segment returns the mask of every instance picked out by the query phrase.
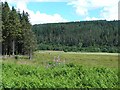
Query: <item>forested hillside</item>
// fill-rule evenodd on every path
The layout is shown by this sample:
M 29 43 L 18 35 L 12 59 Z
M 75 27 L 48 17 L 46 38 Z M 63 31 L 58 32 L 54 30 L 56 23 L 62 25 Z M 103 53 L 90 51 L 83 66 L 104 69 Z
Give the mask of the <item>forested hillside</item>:
M 32 31 L 31 28 L 32 26 L 29 20 L 29 16 L 27 12 L 19 13 L 21 12 L 17 11 L 16 10 L 13 6 L 11 10 L 7 2 L 4 3 L 2 3 L 2 41 L 1 39 L 2 43 L 2 54 L 5 55 L 10 55 L 8 56 L 12 55 L 15 56 L 13 55 L 23 54 L 21 55 L 29 54 L 29 58 L 31 59 L 32 57 L 32 53 L 33 51 L 36 47 L 36 41 L 35 36 Z
M 46 50 L 56 50 L 73 51 L 94 51 L 111 52 L 118 52 L 118 45 L 119 47 L 118 38 L 118 21 L 112 21 L 100 20 L 98 21 L 85 21 L 77 22 L 61 23 L 43 24 L 34 25 L 32 28 L 32 29 L 35 33 L 36 34 L 39 46 L 39 49 Z
M 104 20 L 92 21 L 70 22 L 66 23 L 60 23 L 42 24 L 34 25 L 32 26 L 29 20 L 29 16 L 27 12 L 20 13 L 19 11 L 15 11 L 17 10 L 13 7 L 10 9 L 7 2 L 3 3 L 2 4 L 2 40 L 0 38 L 0 41 L 2 41 L 2 54 L 5 55 L 7 55 L 24 54 L 22 55 L 29 54 L 30 57 L 33 51 L 36 47 L 36 41 L 35 37 L 37 37 L 38 49 L 41 50 L 51 50 L 76 51 L 105 52 L 119 52 L 118 33 L 118 22 L 120 21 L 108 21 Z M 35 35 L 33 33 L 34 31 Z

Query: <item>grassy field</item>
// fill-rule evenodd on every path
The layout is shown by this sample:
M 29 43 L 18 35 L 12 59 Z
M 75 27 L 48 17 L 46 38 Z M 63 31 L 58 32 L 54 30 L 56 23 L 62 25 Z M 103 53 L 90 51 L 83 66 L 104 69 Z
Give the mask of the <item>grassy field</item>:
M 4 89 L 6 87 L 11 88 L 11 87 L 14 88 L 14 87 L 21 88 L 21 87 L 28 88 L 43 88 L 47 87 L 52 88 L 60 88 L 64 87 L 71 88 L 117 88 L 118 84 L 118 54 L 116 53 L 88 53 L 72 52 L 52 51 L 36 51 L 38 52 L 34 52 L 33 60 L 29 60 L 28 61 L 27 56 L 16 56 L 16 59 L 12 58 L 3 58 L 2 63 L 2 82 L 3 80 L 2 85 Z M 58 58 L 60 62 L 57 62 L 57 63 L 53 60 L 58 60 Z
M 54 62 L 54 59 L 59 57 L 61 62 L 64 63 L 71 63 L 79 65 L 81 65 L 89 67 L 101 67 L 114 68 L 118 68 L 118 54 L 116 53 L 84 53 L 70 52 L 54 51 L 38 51 L 34 53 L 33 60 L 31 60 L 31 61 L 26 58 L 28 57 L 21 58 L 19 55 L 17 60 L 16 60 L 12 58 L 2 60 L 4 61 L 2 62 L 8 62 L 9 60 L 9 63 L 12 62 L 10 63 L 14 62 L 12 63 L 24 64 L 37 65 L 35 64 L 40 65 L 44 65 L 49 62 Z

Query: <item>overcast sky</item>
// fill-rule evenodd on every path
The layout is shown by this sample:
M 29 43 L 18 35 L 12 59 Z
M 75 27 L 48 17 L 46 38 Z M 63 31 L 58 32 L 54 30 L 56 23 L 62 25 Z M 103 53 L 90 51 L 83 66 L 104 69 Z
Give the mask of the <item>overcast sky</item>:
M 77 21 L 94 20 L 117 20 L 118 18 L 118 4 L 119 0 L 1 0 L 4 1 L 2 2 L 7 1 L 11 8 L 13 5 L 18 11 L 18 9 L 22 12 L 23 10 L 29 13 L 30 17 L 30 21 L 32 24 L 49 23 L 64 22 Z

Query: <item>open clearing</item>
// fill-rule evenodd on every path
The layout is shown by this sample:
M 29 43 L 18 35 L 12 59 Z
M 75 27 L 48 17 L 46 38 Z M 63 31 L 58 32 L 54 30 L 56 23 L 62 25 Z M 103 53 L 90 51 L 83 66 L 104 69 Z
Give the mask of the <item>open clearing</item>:
M 42 62 L 47 61 L 53 61 L 55 57 L 57 58 L 59 56 L 61 60 L 61 61 L 65 61 L 67 63 L 71 63 L 87 66 L 97 67 L 95 66 L 100 67 L 107 67 L 114 68 L 118 68 L 118 53 L 97 53 L 81 52 L 71 52 L 55 51 L 38 51 L 36 52 L 35 53 L 35 58 L 40 61 Z
M 53 62 L 54 62 L 54 59 L 59 57 L 61 62 L 67 63 L 65 64 L 71 63 L 79 65 L 81 65 L 89 67 L 103 67 L 114 68 L 118 68 L 118 53 L 89 53 L 83 52 L 85 53 L 81 52 L 71 52 L 55 51 L 38 51 L 34 52 L 33 60 L 29 61 L 31 60 L 26 59 L 26 57 L 24 58 L 18 58 L 18 60 L 12 59 L 14 58 L 4 59 L 3 62 L 15 63 L 22 64 L 38 65 L 46 65 L 46 63 Z
M 120 55 L 117 53 L 110 53 L 98 52 L 70 52 L 58 51 L 37 51 L 40 53 L 58 53 L 71 54 L 88 54 L 101 55 Z

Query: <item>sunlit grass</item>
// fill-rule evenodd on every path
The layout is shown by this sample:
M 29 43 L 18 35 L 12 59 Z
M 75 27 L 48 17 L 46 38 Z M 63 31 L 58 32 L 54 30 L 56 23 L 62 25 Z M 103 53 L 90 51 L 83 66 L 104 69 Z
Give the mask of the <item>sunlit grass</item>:
M 97 54 L 95 53 L 96 54 L 90 53 L 80 53 L 70 52 L 54 51 L 37 51 L 35 52 L 34 53 L 33 60 L 28 60 L 26 56 L 23 57 L 22 55 L 22 58 L 18 58 L 17 60 L 13 58 L 11 58 L 3 59 L 3 62 L 10 63 L 22 64 L 35 65 L 44 65 L 49 62 L 53 62 L 55 58 L 57 58 L 59 55 L 61 62 L 70 63 L 81 65 L 89 67 L 103 67 L 114 68 L 118 68 L 118 55 L 114 53 L 112 54 L 114 55 L 105 53 L 99 54 L 98 52 Z
M 18 55 L 16 59 L 14 57 L 4 58 L 3 58 L 2 62 L 3 70 L 2 68 L 3 76 L 3 85 L 6 87 L 32 87 L 30 88 L 37 87 L 72 87 L 70 88 L 79 87 L 95 87 L 99 88 L 102 87 L 107 88 L 105 87 L 110 87 L 112 88 L 117 87 L 118 83 L 118 59 L 118 55 L 116 54 L 111 55 L 107 54 L 99 54 L 83 53 L 67 52 L 51 51 L 36 51 L 38 52 L 34 52 L 34 55 L 32 60 L 30 60 L 29 61 L 28 56 L 24 56 Z M 56 58 L 57 58 L 59 57 L 61 63 L 57 63 L 53 60 Z

